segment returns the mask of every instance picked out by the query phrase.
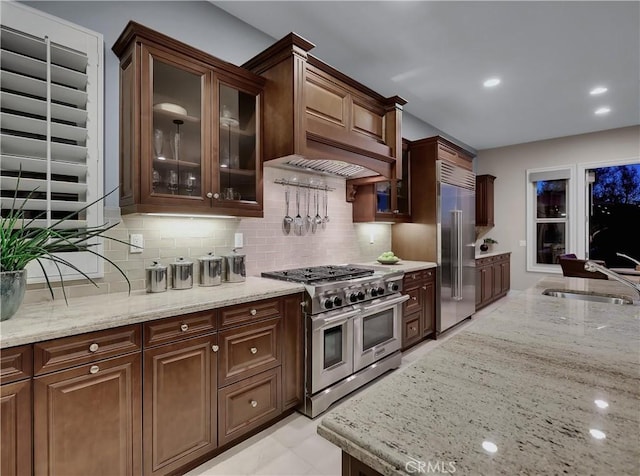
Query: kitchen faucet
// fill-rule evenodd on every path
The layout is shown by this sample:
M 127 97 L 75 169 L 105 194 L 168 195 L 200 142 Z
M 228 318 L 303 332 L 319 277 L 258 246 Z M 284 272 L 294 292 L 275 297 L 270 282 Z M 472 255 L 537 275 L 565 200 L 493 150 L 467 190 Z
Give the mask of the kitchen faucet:
M 619 282 L 627 286 L 632 288 L 638 295 L 640 298 L 640 284 L 634 282 L 597 263 L 589 260 L 585 262 L 584 267 L 585 271 L 594 272 L 598 271 Z

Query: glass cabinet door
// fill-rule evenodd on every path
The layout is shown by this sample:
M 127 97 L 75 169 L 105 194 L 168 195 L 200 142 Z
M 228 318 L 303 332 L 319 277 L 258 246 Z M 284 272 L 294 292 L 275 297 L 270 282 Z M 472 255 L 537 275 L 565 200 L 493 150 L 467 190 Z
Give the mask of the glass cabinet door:
M 250 206 L 261 201 L 258 189 L 259 173 L 260 167 L 258 138 L 259 122 L 258 118 L 259 110 L 259 93 L 243 91 L 220 82 L 218 87 L 219 99 L 219 125 L 218 174 L 220 199 L 224 202 L 223 206 L 233 206 L 234 201 L 238 205 Z
M 171 58 L 166 58 L 152 53 L 148 56 L 151 88 L 151 119 L 148 129 L 149 152 L 151 167 L 141 171 L 144 181 L 146 172 L 151 197 L 157 197 L 164 200 L 171 199 L 181 200 L 190 199 L 204 203 L 204 189 L 209 183 L 203 158 L 206 157 L 206 142 L 203 138 L 203 120 L 205 116 L 203 92 L 207 81 L 207 72 L 195 70 L 181 65 L 178 57 L 174 63 Z
M 403 141 L 402 156 L 402 176 L 396 182 L 396 209 L 398 210 L 398 214 L 403 215 L 410 215 L 410 182 L 409 177 L 410 165 L 408 144 Z
M 392 183 L 389 181 L 385 181 L 381 182 L 375 182 L 376 200 L 376 213 L 393 213 L 392 194 Z

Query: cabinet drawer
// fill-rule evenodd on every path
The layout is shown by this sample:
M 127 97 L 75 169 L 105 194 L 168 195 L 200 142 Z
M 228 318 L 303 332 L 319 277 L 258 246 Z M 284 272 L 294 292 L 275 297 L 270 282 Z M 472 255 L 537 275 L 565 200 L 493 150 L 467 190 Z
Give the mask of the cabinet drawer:
M 281 365 L 281 336 L 282 322 L 281 318 L 277 318 L 224 331 L 219 334 L 219 344 L 221 348 L 219 360 L 218 386 L 222 387 L 274 367 Z
M 403 305 L 403 310 L 405 315 L 413 313 L 421 310 L 423 305 L 423 294 L 420 287 L 416 287 L 416 288 L 405 290 L 405 294 L 410 296 L 409 300 L 405 301 Z
M 418 342 L 422 339 L 421 322 L 421 318 L 422 314 L 423 313 L 419 312 L 406 317 L 403 319 L 402 330 L 402 348 L 405 349 L 410 346 Z
M 225 328 L 261 319 L 272 317 L 277 317 L 281 315 L 281 299 L 272 299 L 270 300 L 257 301 L 249 303 L 233 306 L 225 308 L 220 311 L 220 319 L 219 328 Z
M 4 384 L 27 378 L 31 376 L 33 372 L 33 353 L 31 345 L 24 345 L 0 350 L 0 383 Z
M 96 361 L 102 359 L 116 356 L 141 350 L 141 334 L 139 325 L 132 325 L 123 327 L 52 340 L 34 344 L 34 374 L 38 375 Z
M 144 347 L 151 346 L 206 334 L 216 330 L 215 310 L 211 310 L 149 322 L 144 324 Z
M 281 401 L 280 390 L 281 368 L 277 368 L 264 372 L 221 389 L 218 394 L 219 436 L 219 446 L 223 445 L 239 437 L 247 432 L 276 417 L 281 413 Z

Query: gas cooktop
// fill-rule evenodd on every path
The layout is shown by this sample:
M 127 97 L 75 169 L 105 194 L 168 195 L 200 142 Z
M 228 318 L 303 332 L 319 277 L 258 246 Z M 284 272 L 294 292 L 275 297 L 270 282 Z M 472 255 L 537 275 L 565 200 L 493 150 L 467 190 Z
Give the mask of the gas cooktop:
M 321 282 L 346 280 L 361 277 L 372 275 L 375 270 L 348 266 L 329 265 L 327 266 L 320 266 L 306 267 L 287 270 L 267 272 L 262 272 L 260 276 L 269 278 L 303 283 L 304 284 L 312 284 Z

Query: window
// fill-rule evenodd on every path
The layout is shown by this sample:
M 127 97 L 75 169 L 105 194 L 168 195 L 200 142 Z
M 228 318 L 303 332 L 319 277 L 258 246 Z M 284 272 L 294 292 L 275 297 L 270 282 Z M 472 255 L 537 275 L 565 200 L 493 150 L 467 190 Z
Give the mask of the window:
M 0 2 L 1 36 L 1 66 L 0 97 L 2 129 L 0 147 L 1 207 L 4 214 L 10 206 L 17 187 L 18 198 L 25 198 L 33 189 L 37 190 L 28 202 L 27 218 L 38 218 L 37 224 L 45 226 L 97 199 L 103 194 L 102 175 L 102 65 L 103 43 L 101 35 L 14 2 Z M 102 276 L 102 260 L 88 253 L 69 253 L 64 257 L 93 277 Z M 102 224 L 102 206 L 94 206 L 67 227 L 82 227 Z M 28 269 L 29 282 L 42 281 L 42 270 L 33 262 Z M 59 275 L 52 263 L 42 262 L 52 278 Z M 61 269 L 65 278 L 82 277 L 67 269 Z
M 571 198 L 573 169 L 569 168 L 556 169 L 532 170 L 527 171 L 527 206 L 529 218 L 527 222 L 527 230 L 528 242 L 533 245 L 528 248 L 527 265 L 527 271 L 559 272 L 559 257 L 572 248 L 570 238 L 574 235 L 571 231 L 573 213 L 571 212 L 573 202 Z

